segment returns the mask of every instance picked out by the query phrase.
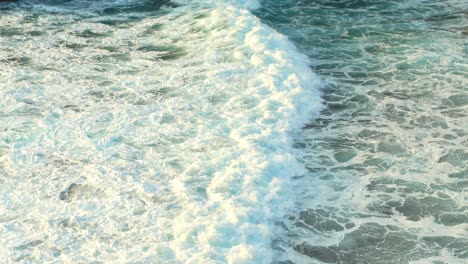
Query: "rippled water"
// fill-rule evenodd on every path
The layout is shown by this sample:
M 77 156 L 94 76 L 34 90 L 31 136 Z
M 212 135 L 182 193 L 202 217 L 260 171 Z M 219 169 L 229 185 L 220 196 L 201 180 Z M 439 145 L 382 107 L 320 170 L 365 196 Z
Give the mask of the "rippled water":
M 468 259 L 467 176 L 468 172 L 467 5 L 464 1 L 378 1 L 266 0 L 262 1 L 234 0 L 167 1 L 163 0 L 70 0 L 26 1 L 0 2 L 0 253 L 0 262 L 116 263 L 353 263 L 462 263 Z
M 313 1 L 288 0 L 284 1 L 265 1 L 257 14 L 267 23 L 289 37 L 311 59 L 313 70 L 328 83 L 323 95 L 326 108 L 316 120 L 305 127 L 301 137 L 296 142 L 296 147 L 305 153 L 299 154 L 309 173 L 297 180 L 301 196 L 298 203 L 299 210 L 285 221 L 287 238 L 278 238 L 278 251 L 287 252 L 285 259 L 298 263 L 407 263 L 412 261 L 420 263 L 464 263 L 468 261 L 468 166 L 468 63 L 467 48 L 468 4 L 463 1 Z

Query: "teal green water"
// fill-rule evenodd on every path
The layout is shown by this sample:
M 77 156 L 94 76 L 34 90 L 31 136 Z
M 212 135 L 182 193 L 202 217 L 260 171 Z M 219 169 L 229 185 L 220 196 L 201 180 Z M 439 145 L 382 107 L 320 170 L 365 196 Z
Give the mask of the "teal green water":
M 363 0 L 329 1 L 286 0 L 282 1 L 265 1 L 257 14 L 265 22 L 290 38 L 312 61 L 312 68 L 327 84 L 322 96 L 326 106 L 319 117 L 304 128 L 302 135 L 295 141 L 299 154 L 309 173 L 296 180 L 301 194 L 297 212 L 284 222 L 287 236 L 277 239 L 278 252 L 285 252 L 282 263 L 400 263 L 464 263 L 468 261 L 468 197 L 466 192 L 468 184 L 468 4 L 464 1 L 367 1 Z
M 468 263 L 468 40 L 467 1 L 393 0 L 389 1 L 341 0 L 262 0 L 261 5 L 252 0 L 21 0 L 0 3 L 0 263 L 9 263 L 251 263 L 278 264 L 341 263 L 345 264 Z

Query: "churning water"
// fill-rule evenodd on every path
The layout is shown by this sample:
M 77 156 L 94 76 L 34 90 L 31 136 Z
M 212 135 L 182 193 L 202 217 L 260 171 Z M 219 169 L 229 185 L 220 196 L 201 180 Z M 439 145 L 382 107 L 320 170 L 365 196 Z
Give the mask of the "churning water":
M 468 259 L 468 196 L 468 114 L 467 3 L 458 0 L 434 1 L 417 0 L 373 1 L 247 0 L 102 0 L 66 0 L 26 1 L 0 3 L 0 261 L 6 263 L 331 263 L 461 263 Z
M 309 171 L 298 180 L 298 210 L 285 221 L 288 236 L 279 238 L 278 247 L 289 254 L 288 259 L 298 263 L 468 263 L 468 3 L 464 1 L 415 1 L 367 1 L 363 0 L 329 1 L 288 0 L 284 1 L 265 1 L 258 14 L 265 22 L 288 36 L 311 60 L 314 71 L 327 83 L 322 97 L 326 106 L 317 119 L 305 127 L 300 138 L 296 139 L 296 147 L 303 151 L 297 156 Z

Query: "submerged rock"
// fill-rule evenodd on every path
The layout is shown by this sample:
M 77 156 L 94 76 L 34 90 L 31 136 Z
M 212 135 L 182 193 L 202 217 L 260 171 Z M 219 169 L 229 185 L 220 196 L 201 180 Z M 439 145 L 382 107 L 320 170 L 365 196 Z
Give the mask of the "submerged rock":
M 73 183 L 69 185 L 68 188 L 61 192 L 59 196 L 60 200 L 68 202 L 70 202 L 75 194 L 79 188 L 79 185 L 74 183 Z

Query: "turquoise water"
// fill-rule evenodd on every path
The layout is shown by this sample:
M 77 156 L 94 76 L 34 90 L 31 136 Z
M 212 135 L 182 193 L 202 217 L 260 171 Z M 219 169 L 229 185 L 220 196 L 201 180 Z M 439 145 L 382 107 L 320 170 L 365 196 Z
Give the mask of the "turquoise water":
M 256 12 L 266 23 L 289 37 L 312 62 L 312 68 L 327 84 L 322 97 L 326 106 L 317 119 L 305 127 L 301 136 L 296 141 L 296 147 L 304 152 L 300 158 L 309 171 L 297 180 L 301 196 L 298 202 L 298 210 L 285 221 L 288 237 L 279 239 L 278 248 L 288 254 L 284 259 L 302 263 L 320 262 L 334 263 L 464 263 L 468 261 L 467 217 L 468 157 L 468 65 L 467 46 L 468 6 L 465 1 L 264 1 L 261 9 Z
M 0 2 L 0 253 L 2 263 L 340 263 L 462 263 L 468 259 L 467 177 L 468 119 L 467 64 L 467 5 L 462 1 L 292 1 L 205 0 L 195 1 L 115 0 L 28 1 Z

